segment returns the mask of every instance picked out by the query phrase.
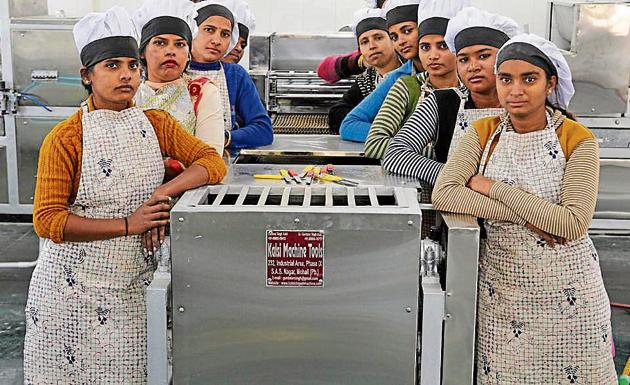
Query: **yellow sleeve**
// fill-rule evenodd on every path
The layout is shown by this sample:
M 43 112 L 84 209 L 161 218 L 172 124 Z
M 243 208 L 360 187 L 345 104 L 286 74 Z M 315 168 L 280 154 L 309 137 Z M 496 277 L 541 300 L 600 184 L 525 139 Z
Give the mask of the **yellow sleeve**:
M 51 239 L 54 243 L 60 243 L 64 241 L 64 231 L 69 213 L 69 206 L 76 192 L 75 186 L 80 178 L 80 162 L 82 151 L 82 134 L 80 114 L 78 113 L 59 124 L 47 135 L 40 149 L 33 211 L 33 225 L 38 236 Z

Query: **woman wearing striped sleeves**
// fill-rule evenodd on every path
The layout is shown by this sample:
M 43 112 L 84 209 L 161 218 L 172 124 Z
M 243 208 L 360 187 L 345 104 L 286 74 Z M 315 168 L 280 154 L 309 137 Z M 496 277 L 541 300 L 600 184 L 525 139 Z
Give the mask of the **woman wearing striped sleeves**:
M 454 87 L 458 84 L 454 54 L 449 50 L 444 39 L 449 19 L 456 15 L 458 11 L 470 4 L 470 0 L 429 0 L 421 2 L 418 9 L 419 58 L 425 71 L 417 75 L 404 76 L 397 80 L 388 93 L 369 131 L 365 145 L 365 155 L 371 158 L 382 159 L 390 140 L 398 131 L 420 103 L 435 89 Z
M 487 237 L 483 242 L 479 268 L 477 344 L 477 383 L 481 385 L 505 383 L 614 385 L 616 380 L 611 350 L 610 306 L 602 279 L 597 253 L 587 233 L 597 199 L 599 164 L 597 140 L 587 128 L 568 118 L 564 112 L 574 91 L 569 68 L 560 50 L 551 43 L 537 36 L 524 34 L 512 39 L 502 48 L 497 57 L 497 86 L 499 98 L 507 112 L 500 116 L 478 120 L 468 131 L 440 174 L 433 195 L 433 205 L 439 210 L 469 214 L 484 218 Z
M 468 126 L 477 119 L 500 114 L 502 110 L 497 97 L 494 70 L 497 50 L 511 37 L 521 32 L 518 26 L 512 19 L 483 11 L 473 7 L 468 7 L 463 9 L 449 21 L 445 37 L 448 46 L 456 54 L 458 75 L 466 88 L 437 90 L 422 102 L 391 141 L 384 157 L 383 165 L 386 170 L 393 173 L 415 177 L 428 184 L 433 185 L 448 156 L 456 146 Z

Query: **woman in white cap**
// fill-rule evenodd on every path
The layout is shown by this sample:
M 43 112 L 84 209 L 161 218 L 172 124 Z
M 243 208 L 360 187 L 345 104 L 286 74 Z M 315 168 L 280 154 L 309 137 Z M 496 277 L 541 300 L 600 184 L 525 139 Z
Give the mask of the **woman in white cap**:
M 617 384 L 611 348 L 610 304 L 603 284 L 597 253 L 587 233 L 597 199 L 599 164 L 598 145 L 595 136 L 585 127 L 567 117 L 564 112 L 574 92 L 570 70 L 560 50 L 549 41 L 533 35 L 523 34 L 511 39 L 497 55 L 497 94 L 507 112 L 500 116 L 487 118 L 475 122 L 445 166 L 432 194 L 435 209 L 474 215 L 485 219 L 486 238 L 483 242 L 479 268 L 477 344 L 477 383 L 586 384 L 610 385 Z
M 333 131 L 338 132 L 340 124 L 347 114 L 375 89 L 388 74 L 400 66 L 400 62 L 389 36 L 382 10 L 374 8 L 364 8 L 355 12 L 352 28 L 358 43 L 359 49 L 368 67 L 366 71 L 356 79 L 355 83 L 344 94 L 341 100 L 331 107 L 328 117 L 329 126 Z
M 445 36 L 445 40 L 450 49 L 456 54 L 458 74 L 465 88 L 436 90 L 422 102 L 390 142 L 383 160 L 383 166 L 387 171 L 397 174 L 415 177 L 432 186 L 448 157 L 456 147 L 465 131 L 473 121 L 484 117 L 497 115 L 503 112 L 498 99 L 494 71 L 496 54 L 502 45 L 521 31 L 518 24 L 510 18 L 480 10 L 472 6 L 463 9 L 449 21 Z
M 383 102 L 388 92 L 396 81 L 402 76 L 413 75 L 423 70 L 418 57 L 418 28 L 417 21 L 419 0 L 387 0 L 384 5 L 386 24 L 396 52 L 407 61 L 398 68 L 390 73 L 377 88 L 348 114 L 340 126 L 340 135 L 342 139 L 359 142 L 365 142 L 369 129 Z
M 31 279 L 26 310 L 26 334 L 24 346 L 24 377 L 27 384 L 146 384 L 146 315 L 145 292 L 154 271 L 153 250 L 159 246 L 159 228 L 168 225 L 170 199 L 189 189 L 208 183 L 218 183 L 227 172 L 223 161 L 214 150 L 187 132 L 166 111 L 144 110 L 133 106 L 133 97 L 140 83 L 140 67 L 136 32 L 131 19 L 123 8 L 115 7 L 106 12 L 88 14 L 75 25 L 73 32 L 82 63 L 81 76 L 90 96 L 78 112 L 56 126 L 45 139 L 40 150 L 32 225 L 43 240 L 38 262 Z M 164 173 L 162 155 L 176 157 L 188 167 L 185 171 L 167 184 L 162 184 Z M 150 249 L 143 253 L 143 244 Z
M 458 80 L 456 70 L 455 56 L 449 49 L 444 39 L 449 20 L 457 14 L 461 9 L 470 5 L 470 0 L 423 0 L 418 8 L 419 59 L 426 71 L 414 76 L 404 76 L 397 80 L 389 92 L 374 121 L 368 134 L 365 145 L 365 155 L 371 158 L 382 159 L 390 141 L 421 102 L 436 89 L 449 88 L 458 86 Z
M 367 68 L 364 62 L 364 59 L 359 50 L 356 50 L 345 54 L 335 55 L 330 55 L 326 57 L 318 64 L 317 73 L 320 78 L 330 84 L 336 83 L 341 79 L 346 79 L 352 76 L 362 74 Z M 385 0 L 366 0 L 365 3 L 367 8 L 375 8 L 382 9 L 385 2 Z
M 246 70 L 239 65 L 232 63 L 224 63 L 220 61 L 237 45 L 239 37 L 238 20 L 235 13 L 236 5 L 236 0 L 206 0 L 195 4 L 198 14 L 196 20 L 199 27 L 199 32 L 193 40 L 192 61 L 187 72 L 194 76 L 203 76 L 208 78 L 219 86 L 224 113 L 224 136 L 225 148 L 233 150 L 262 146 L 271 144 L 273 140 L 273 133 L 270 119 L 260 99 L 256 86 Z
M 238 64 L 241 60 L 248 45 L 250 34 L 255 30 L 255 17 L 247 2 L 243 1 L 239 1 L 235 9 L 239 33 L 239 38 L 237 43 L 227 56 L 223 58 L 222 62 Z
M 133 13 L 132 18 L 141 36 L 139 49 L 141 61 L 144 65 L 146 78 L 139 87 L 135 100 L 139 107 L 165 110 L 178 120 L 182 126 L 216 150 L 219 154 L 223 154 L 224 136 L 223 113 L 218 87 L 206 78 L 201 77 L 193 79 L 184 73 L 189 61 L 192 41 L 198 30 L 195 19 L 197 15 L 194 4 L 187 0 L 146 0 L 140 8 Z

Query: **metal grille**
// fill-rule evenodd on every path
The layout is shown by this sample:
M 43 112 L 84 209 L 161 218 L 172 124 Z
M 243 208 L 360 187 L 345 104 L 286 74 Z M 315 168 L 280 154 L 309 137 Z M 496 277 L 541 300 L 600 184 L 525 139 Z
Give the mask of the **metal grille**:
M 209 188 L 201 205 L 209 205 L 215 207 L 283 207 L 299 206 L 308 207 L 358 207 L 371 208 L 394 207 L 408 207 L 405 197 L 399 188 L 376 186 L 349 188 L 338 186 L 304 187 L 296 186 L 287 187 L 271 186 L 249 186 L 218 186 Z
M 306 134 L 329 135 L 336 134 L 328 127 L 328 116 L 325 114 L 279 114 L 274 117 L 272 124 L 273 130 L 275 134 Z

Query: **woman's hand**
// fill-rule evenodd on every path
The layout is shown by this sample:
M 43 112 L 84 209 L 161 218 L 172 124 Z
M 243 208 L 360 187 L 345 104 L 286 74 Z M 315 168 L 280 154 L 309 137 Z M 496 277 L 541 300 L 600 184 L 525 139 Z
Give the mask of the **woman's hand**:
M 566 244 L 566 239 L 560 237 L 554 236 L 541 230 L 533 225 L 527 222 L 526 226 L 528 229 L 537 234 L 545 241 L 547 245 L 553 248 L 555 247 L 556 243 L 562 245 Z
M 164 227 L 168 226 L 171 206 L 170 204 L 171 198 L 157 191 L 133 213 L 127 218 L 129 235 L 142 235 L 143 247 L 151 253 L 156 250 L 160 243 L 160 239 L 164 239 Z
M 467 187 L 478 193 L 482 194 L 486 196 L 489 196 L 490 191 L 493 186 L 495 181 L 484 176 L 479 174 L 472 177 L 467 183 Z

